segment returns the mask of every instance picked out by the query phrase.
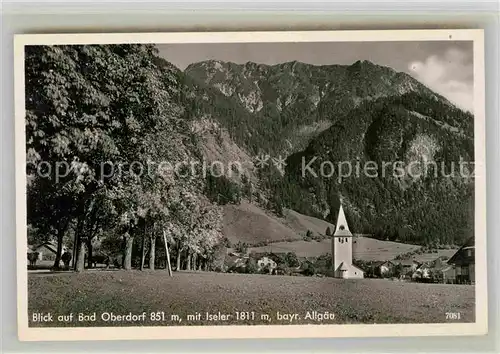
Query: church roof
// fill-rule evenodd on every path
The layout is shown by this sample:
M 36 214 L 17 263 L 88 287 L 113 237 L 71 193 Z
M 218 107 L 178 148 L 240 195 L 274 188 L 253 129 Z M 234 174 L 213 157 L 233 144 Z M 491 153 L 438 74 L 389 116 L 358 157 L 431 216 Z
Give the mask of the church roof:
M 356 270 L 362 273 L 364 273 L 364 271 L 358 267 L 352 264 L 350 264 L 350 265 L 343 262 L 341 262 L 337 268 L 336 271 L 349 271 Z
M 342 262 L 337 269 L 337 270 L 344 271 L 348 271 L 348 267 L 343 263 L 345 262 Z
M 334 236 L 352 236 L 351 232 L 350 232 L 348 224 L 345 215 L 342 205 L 341 204 L 339 211 L 337 221 L 335 228 L 336 227 L 334 234 Z

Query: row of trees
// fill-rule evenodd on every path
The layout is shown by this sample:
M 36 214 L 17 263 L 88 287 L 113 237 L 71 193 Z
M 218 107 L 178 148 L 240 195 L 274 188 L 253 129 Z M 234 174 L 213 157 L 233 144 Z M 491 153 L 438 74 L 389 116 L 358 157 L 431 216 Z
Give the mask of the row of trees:
M 59 267 L 64 239 L 71 235 L 73 247 L 74 270 L 83 271 L 86 248 L 91 261 L 93 240 L 100 239 L 107 249 L 123 255 L 123 268 L 131 269 L 134 240 L 141 239 L 142 247 L 141 269 L 143 267 L 147 242 L 154 253 L 156 239 L 160 237 L 168 244 L 175 248 L 178 255 L 207 257 L 221 240 L 221 209 L 203 196 L 204 182 L 193 174 L 177 173 L 170 167 L 181 161 L 200 159 L 196 140 L 190 134 L 184 108 L 184 90 L 182 73 L 159 59 L 153 45 L 77 45 L 71 46 L 26 46 L 25 59 L 27 171 L 28 177 L 27 191 L 29 238 L 38 241 L 55 240 L 58 246 L 54 267 Z

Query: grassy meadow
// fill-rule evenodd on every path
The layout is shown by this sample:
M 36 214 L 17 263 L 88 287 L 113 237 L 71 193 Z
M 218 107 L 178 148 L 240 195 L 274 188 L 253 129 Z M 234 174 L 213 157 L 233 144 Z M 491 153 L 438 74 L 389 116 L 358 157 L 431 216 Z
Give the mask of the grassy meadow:
M 30 273 L 28 279 L 28 303 L 31 326 L 106 326 L 167 325 L 288 324 L 314 324 L 439 323 L 450 322 L 445 317 L 445 312 L 460 312 L 460 322 L 474 322 L 474 286 L 410 283 L 380 279 L 344 280 L 331 278 L 276 276 L 249 274 L 228 274 L 205 272 L 177 272 L 170 278 L 164 270 L 150 271 L 111 271 L 95 270 L 82 273 Z M 55 319 L 60 315 L 96 314 L 96 321 L 48 322 L 32 322 L 32 313 L 51 313 Z M 144 321 L 103 321 L 100 317 L 103 312 L 118 314 L 146 314 Z M 319 321 L 305 318 L 308 311 L 320 313 L 333 313 L 336 318 Z M 229 319 L 212 321 L 206 319 L 206 313 L 233 314 Z M 254 319 L 236 319 L 235 312 L 254 312 Z M 292 321 L 278 318 L 277 312 L 297 314 Z M 150 319 L 151 312 L 164 314 L 159 321 Z M 186 317 L 197 313 L 202 313 L 199 319 L 188 321 Z

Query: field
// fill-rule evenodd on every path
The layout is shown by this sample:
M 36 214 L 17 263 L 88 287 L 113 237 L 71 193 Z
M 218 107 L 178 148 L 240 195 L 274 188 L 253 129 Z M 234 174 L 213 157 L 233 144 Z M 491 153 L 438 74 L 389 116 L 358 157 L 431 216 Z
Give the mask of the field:
M 260 253 L 269 252 L 282 253 L 293 252 L 300 257 L 317 257 L 331 252 L 331 239 L 305 241 L 303 239 L 309 229 L 313 235 L 324 235 L 328 226 L 332 231 L 335 229 L 333 225 L 323 220 L 305 215 L 289 209 L 284 209 L 282 218 L 277 217 L 250 203 L 243 201 L 240 205 L 227 205 L 224 209 L 224 223 L 223 232 L 233 245 L 239 242 L 244 242 L 250 245 L 267 242 L 266 246 L 250 247 L 249 251 Z M 367 237 L 357 237 L 353 247 L 353 258 L 365 261 L 379 261 L 392 260 L 399 255 L 417 250 L 421 246 L 375 239 Z M 438 250 L 438 253 L 425 253 L 411 257 L 420 262 L 431 261 L 441 256 L 451 257 L 457 250 Z
M 439 257 L 445 257 L 450 258 L 457 252 L 458 248 L 453 248 L 455 249 L 440 249 L 436 250 L 436 253 L 428 253 L 416 254 L 411 258 L 415 260 L 416 260 L 420 262 L 425 262 L 432 261 Z
M 421 248 L 418 246 L 388 241 L 383 241 L 365 237 L 357 237 L 353 246 L 353 258 L 366 261 L 392 260 L 400 254 L 409 252 Z M 325 239 L 319 242 L 317 241 L 302 241 L 282 242 L 272 243 L 266 246 L 251 248 L 250 251 L 261 252 L 294 252 L 300 257 L 316 257 L 327 253 L 331 253 L 331 240 Z M 434 259 L 439 256 L 434 254 Z
M 375 279 L 345 280 L 331 278 L 230 274 L 202 272 L 178 272 L 171 278 L 162 270 L 149 272 L 129 271 L 90 271 L 83 273 L 30 273 L 28 279 L 28 304 L 31 326 L 102 326 L 161 325 L 287 324 L 384 323 L 446 323 L 445 312 L 460 312 L 460 322 L 474 322 L 474 287 L 462 285 L 424 284 Z M 106 322 L 100 317 L 104 312 L 123 315 L 146 313 L 144 320 L 139 319 L 134 322 L 124 321 Z M 305 318 L 308 310 L 314 318 L 314 312 L 334 314 L 336 318 L 320 321 Z M 32 313 L 49 313 L 53 314 L 54 322 L 33 322 Z M 213 313 L 231 314 L 229 318 L 211 321 L 206 319 L 206 312 Z M 96 313 L 96 321 L 78 322 L 75 318 L 79 313 L 90 315 Z M 69 316 L 71 312 L 74 316 L 71 322 L 56 322 L 59 315 Z M 289 313 L 297 314 L 291 322 L 288 318 L 279 319 L 278 312 L 282 314 Z M 250 312 L 243 315 L 254 319 L 236 319 L 236 312 Z M 187 315 L 195 315 L 189 321 Z M 196 312 L 201 313 L 200 318 L 196 317 Z

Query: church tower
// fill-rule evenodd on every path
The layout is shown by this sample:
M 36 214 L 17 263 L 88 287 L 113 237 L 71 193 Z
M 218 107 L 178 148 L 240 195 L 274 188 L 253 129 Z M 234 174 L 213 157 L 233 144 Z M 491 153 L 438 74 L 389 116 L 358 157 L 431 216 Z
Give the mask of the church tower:
M 353 236 L 349 228 L 342 205 L 341 204 L 339 211 L 335 227 L 335 231 L 332 237 L 332 262 L 335 273 L 335 277 L 342 278 L 363 278 L 363 271 L 352 264 L 353 244 Z

